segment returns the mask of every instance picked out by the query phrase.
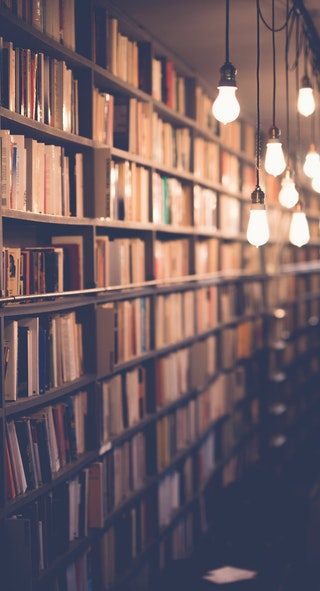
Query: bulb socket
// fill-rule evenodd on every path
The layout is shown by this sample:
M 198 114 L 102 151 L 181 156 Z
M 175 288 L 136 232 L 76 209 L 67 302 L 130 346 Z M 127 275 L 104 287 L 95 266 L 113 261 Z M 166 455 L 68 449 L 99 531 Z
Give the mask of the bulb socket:
M 281 135 L 281 133 L 280 129 L 275 126 L 274 126 L 269 129 L 269 140 L 278 141 Z
M 256 205 L 260 206 L 262 205 L 264 206 L 265 195 L 260 186 L 256 186 L 255 190 L 251 193 L 251 201 L 252 205 Z
M 218 87 L 223 86 L 237 87 L 236 77 L 237 71 L 235 67 L 229 62 L 225 62 L 221 68 L 220 69 L 220 78 Z
M 306 75 L 304 75 L 301 79 L 300 89 L 305 88 L 310 88 L 312 89 L 313 87 L 311 83 L 310 78 Z

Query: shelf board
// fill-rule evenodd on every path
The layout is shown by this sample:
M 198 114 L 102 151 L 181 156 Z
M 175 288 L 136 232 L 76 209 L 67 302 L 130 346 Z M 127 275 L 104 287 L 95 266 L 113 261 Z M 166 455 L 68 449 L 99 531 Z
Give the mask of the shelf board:
M 76 309 L 87 306 L 95 302 L 91 296 L 83 291 L 83 295 L 75 296 L 59 296 L 57 293 L 45 299 L 42 295 L 35 298 L 30 298 L 30 296 L 26 296 L 15 302 L 2 303 L 2 298 L 0 298 L 0 315 L 6 317 L 10 317 L 30 315 L 36 315 L 73 309 Z
M 94 226 L 95 220 L 91 218 L 80 218 L 73 216 L 62 216 L 42 213 L 38 213 L 29 211 L 23 211 L 12 209 L 6 208 L 2 208 L 2 212 L 1 215 L 4 220 L 20 220 L 30 222 L 57 224 L 63 225 L 82 226 Z
M 67 465 L 55 475 L 50 483 L 46 483 L 36 489 L 27 492 L 18 496 L 13 500 L 7 503 L 5 510 L 7 516 L 20 511 L 22 507 L 34 501 L 41 496 L 49 492 L 58 485 L 70 479 L 98 458 L 97 452 L 93 451 L 89 451 L 81 455 L 78 460 Z
M 83 148 L 93 148 L 93 140 L 71 133 L 62 130 L 43 123 L 38 122 L 32 119 L 10 110 L 4 107 L 0 107 L 0 115 L 2 122 L 2 128 L 6 128 L 7 125 L 11 132 L 22 133 L 28 135 L 32 134 L 32 138 L 42 141 L 49 141 L 54 144 L 63 145 L 67 144 L 74 147 Z
M 49 405 L 59 400 L 63 397 L 75 391 L 86 387 L 95 380 L 95 375 L 88 374 L 78 379 L 47 391 L 43 394 L 26 398 L 20 398 L 13 402 L 6 402 L 5 409 L 5 414 L 6 418 L 15 416 L 15 415 L 28 412 L 36 409 L 40 407 Z
M 140 89 L 127 82 L 116 76 L 110 71 L 96 64 L 92 64 L 94 79 L 94 84 L 98 89 L 117 94 L 124 93 L 129 96 L 136 98 L 144 102 L 151 102 L 152 99 L 151 96 Z

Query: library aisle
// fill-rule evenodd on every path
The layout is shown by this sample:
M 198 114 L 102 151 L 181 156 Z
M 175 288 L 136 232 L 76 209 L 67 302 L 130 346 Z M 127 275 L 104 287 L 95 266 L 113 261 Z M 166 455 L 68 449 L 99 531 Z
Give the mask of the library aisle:
M 318 589 L 320 548 L 320 309 L 319 216 L 320 182 L 320 23 L 315 0 L 161 0 L 0 0 L 0 591 L 152 591 L 165 589 L 247 591 Z M 232 583 L 217 583 L 217 570 L 225 566 L 257 572 L 253 578 Z

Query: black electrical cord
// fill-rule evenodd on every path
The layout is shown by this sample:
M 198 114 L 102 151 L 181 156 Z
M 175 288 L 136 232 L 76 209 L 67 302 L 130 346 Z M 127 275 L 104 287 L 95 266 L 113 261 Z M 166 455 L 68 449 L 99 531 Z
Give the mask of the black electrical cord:
M 226 0 L 226 29 L 225 33 L 226 47 L 226 61 L 228 64 L 229 60 L 229 21 L 230 9 L 230 5 L 229 0 Z
M 287 165 L 289 168 L 290 160 L 290 132 L 289 109 L 289 25 L 289 20 L 287 19 L 285 30 L 285 76 L 286 98 L 286 120 L 287 142 Z M 287 17 L 289 12 L 289 0 L 286 0 L 286 11 Z
M 257 118 L 256 141 L 256 183 L 257 187 L 260 187 L 260 158 L 261 152 L 260 129 L 260 11 L 259 0 L 256 0 L 256 39 L 257 43 L 256 66 L 256 106 Z
M 275 29 L 274 22 L 272 22 L 272 25 L 269 25 L 263 15 L 260 6 L 259 7 L 259 14 L 262 21 L 268 30 L 269 30 L 275 33 L 284 30 L 287 25 L 287 23 L 291 16 L 295 11 L 294 6 L 292 6 L 288 13 L 286 15 L 286 20 L 283 25 Z
M 277 124 L 275 124 L 276 112 L 276 60 L 275 37 L 275 32 L 274 28 L 275 20 L 275 0 L 272 0 L 272 49 L 273 71 L 273 87 L 272 110 L 272 123 L 274 129 L 276 125 Z
M 300 20 L 298 15 L 296 22 L 296 60 L 295 71 L 296 93 L 296 97 L 298 101 L 300 83 L 299 64 L 300 52 L 299 54 L 300 32 Z M 301 142 L 300 114 L 298 109 L 296 109 L 296 119 L 297 141 L 297 145 L 299 149 Z M 299 153 L 298 156 L 299 158 Z

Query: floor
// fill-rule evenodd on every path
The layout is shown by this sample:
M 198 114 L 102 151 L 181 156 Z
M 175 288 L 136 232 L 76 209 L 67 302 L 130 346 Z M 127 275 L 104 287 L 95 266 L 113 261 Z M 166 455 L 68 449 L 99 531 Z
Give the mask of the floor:
M 286 473 L 267 469 L 256 471 L 240 485 L 224 492 L 224 509 L 217 514 L 210 534 L 191 559 L 174 565 L 172 569 L 159 584 L 159 590 L 210 591 L 320 591 L 320 485 L 320 460 L 317 447 L 311 462 L 310 448 L 308 454 L 295 459 L 294 463 Z M 258 571 L 258 575 L 254 580 L 229 584 L 217 585 L 203 580 L 203 574 L 208 570 L 227 565 Z

